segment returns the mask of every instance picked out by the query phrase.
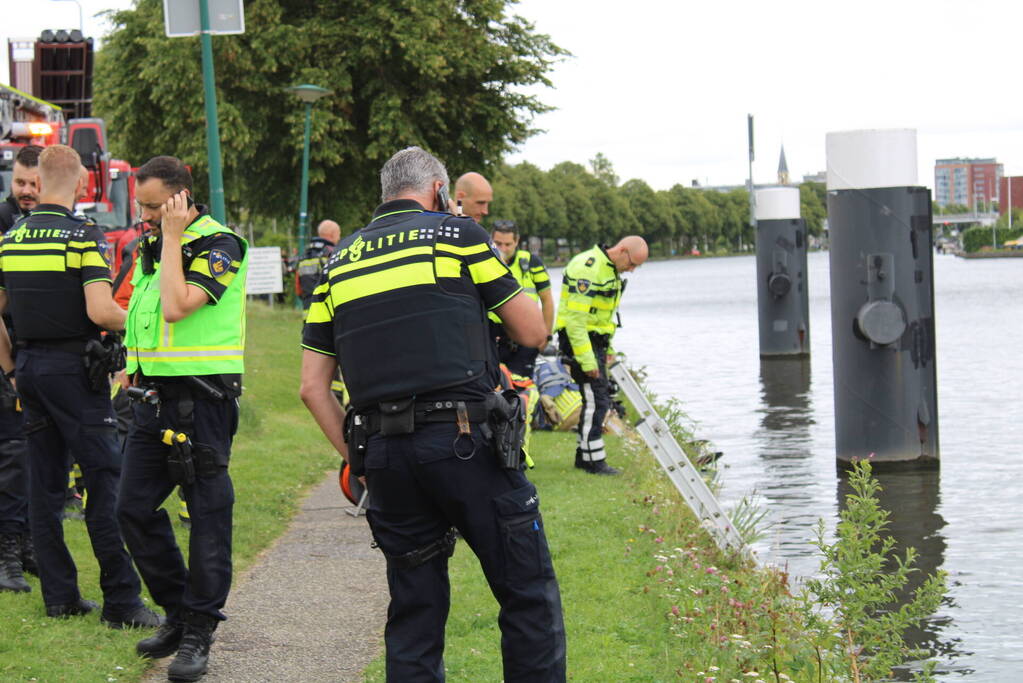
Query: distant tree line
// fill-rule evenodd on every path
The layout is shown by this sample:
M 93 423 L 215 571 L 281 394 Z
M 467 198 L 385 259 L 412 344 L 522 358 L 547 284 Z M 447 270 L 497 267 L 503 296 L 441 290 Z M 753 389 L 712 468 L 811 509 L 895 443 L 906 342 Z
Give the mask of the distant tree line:
M 669 255 L 698 250 L 702 253 L 719 253 L 753 249 L 755 234 L 749 223 L 749 194 L 742 188 L 723 191 L 676 185 L 667 190 L 653 190 L 645 180 L 633 179 L 620 183 L 609 160 L 599 153 L 586 167 L 574 162 L 562 162 L 545 172 L 529 162 L 498 166 L 493 175 L 494 198 L 487 224 L 503 219 L 514 220 L 524 234 L 548 240 L 562 240 L 579 245 L 597 242 L 612 242 L 627 234 L 641 234 L 653 245 L 655 253 Z M 799 186 L 802 214 L 811 235 L 821 235 L 826 214 L 825 189 L 823 183 L 804 183 Z

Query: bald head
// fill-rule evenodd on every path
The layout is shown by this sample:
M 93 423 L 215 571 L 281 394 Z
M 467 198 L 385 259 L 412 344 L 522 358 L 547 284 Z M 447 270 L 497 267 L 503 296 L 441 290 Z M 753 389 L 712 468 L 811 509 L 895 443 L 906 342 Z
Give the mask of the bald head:
M 317 233 L 319 237 L 336 245 L 340 238 L 340 228 L 339 224 L 332 220 L 327 219 L 320 222 L 317 228 Z
M 606 251 L 614 264 L 617 272 L 631 272 L 644 263 L 648 257 L 648 245 L 641 236 L 631 235 L 623 238 L 615 245 Z
M 493 198 L 493 191 L 491 185 L 484 176 L 476 172 L 469 172 L 459 177 L 456 182 L 454 199 L 461 202 L 464 213 L 473 218 L 478 224 L 489 212 L 489 204 Z
M 40 203 L 52 203 L 71 209 L 80 191 L 83 180 L 81 159 L 78 153 L 70 147 L 58 144 L 46 147 L 40 154 L 38 166 L 41 188 Z M 83 179 L 87 182 L 87 176 Z

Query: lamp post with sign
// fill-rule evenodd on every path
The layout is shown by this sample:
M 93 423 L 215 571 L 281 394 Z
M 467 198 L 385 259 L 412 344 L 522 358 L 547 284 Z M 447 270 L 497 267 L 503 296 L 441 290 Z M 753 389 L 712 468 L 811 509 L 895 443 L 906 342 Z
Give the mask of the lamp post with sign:
M 305 104 L 303 156 L 300 195 L 298 242 L 298 255 L 301 259 L 305 248 L 308 223 L 308 170 L 309 166 L 312 104 L 322 98 L 332 94 L 332 91 L 321 87 L 309 84 L 303 84 L 287 88 L 288 92 L 297 95 Z
M 226 223 L 226 212 L 224 199 L 218 119 L 212 47 L 212 34 L 235 34 L 244 33 L 244 14 L 242 0 L 164 0 L 165 32 L 168 37 L 200 36 L 207 128 L 207 145 L 208 153 L 211 215 L 220 223 Z

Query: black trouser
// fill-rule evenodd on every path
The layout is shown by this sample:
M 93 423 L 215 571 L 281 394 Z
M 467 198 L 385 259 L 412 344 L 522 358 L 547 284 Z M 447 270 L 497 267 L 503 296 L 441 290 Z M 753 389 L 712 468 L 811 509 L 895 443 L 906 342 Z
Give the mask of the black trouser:
M 100 582 L 104 598 L 104 613 L 109 616 L 121 615 L 140 605 L 140 583 L 123 544 L 115 515 L 118 480 L 121 472 L 121 457 L 116 438 L 116 424 L 108 392 L 92 390 L 87 379 L 81 354 L 29 346 L 19 351 L 17 362 L 18 388 L 24 402 L 26 434 L 30 451 L 30 526 L 37 557 L 44 604 L 61 605 L 76 602 L 80 597 L 75 564 L 64 542 L 62 515 L 68 483 L 68 451 L 81 468 L 88 495 L 85 520 L 93 550 L 100 566 Z
M 368 518 L 375 540 L 386 556 L 396 557 L 424 547 L 441 538 L 454 525 L 477 556 L 500 609 L 498 621 L 502 634 L 504 681 L 536 682 L 565 681 L 565 637 L 559 592 L 544 531 L 536 490 L 521 471 L 499 469 L 496 459 L 476 424 L 471 428 L 475 452 L 468 460 L 455 456 L 452 445 L 458 432 L 455 424 L 433 423 L 418 426 L 412 435 L 370 437 L 365 463 L 369 498 Z M 387 681 L 406 683 L 444 680 L 443 649 L 450 594 L 447 556 L 443 553 L 413 568 L 389 561 L 387 575 L 391 599 L 385 633 Z
M 590 334 L 590 339 L 599 372 L 598 378 L 591 377 L 584 372 L 574 358 L 569 357 L 567 363 L 573 380 L 579 385 L 582 403 L 579 421 L 576 428 L 577 434 L 577 453 L 585 463 L 607 459 L 603 438 L 603 423 L 611 404 L 606 359 L 609 346 L 605 337 Z M 559 334 L 559 346 L 564 353 L 570 353 L 572 348 L 566 332 L 562 330 Z
M 234 490 L 226 465 L 211 476 L 196 476 L 194 483 L 181 486 L 190 515 L 189 561 L 187 568 L 175 538 L 169 516 L 160 506 L 177 485 L 170 480 L 167 463 L 169 447 L 161 442 L 160 433 L 165 429 L 182 430 L 178 400 L 166 400 L 157 406 L 137 402 L 134 407 L 134 420 L 126 442 L 125 461 L 117 512 L 128 548 L 155 602 L 165 609 L 169 621 L 181 621 L 185 610 L 221 619 L 225 618 L 221 611 L 226 601 L 232 578 L 232 517 Z M 207 445 L 227 457 L 237 427 L 238 413 L 236 401 L 195 398 L 193 410 L 193 427 L 189 436 L 194 445 Z
M 22 413 L 17 411 L 0 406 L 0 535 L 24 535 L 28 530 L 28 507 L 29 465 Z

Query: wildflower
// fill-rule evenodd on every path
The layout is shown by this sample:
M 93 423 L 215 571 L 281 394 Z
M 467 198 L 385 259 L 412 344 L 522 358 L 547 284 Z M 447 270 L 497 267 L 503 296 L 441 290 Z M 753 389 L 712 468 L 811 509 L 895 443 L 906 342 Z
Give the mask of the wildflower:
M 680 615 L 680 611 L 677 605 L 673 605 L 671 608 L 671 612 L 673 616 L 677 617 Z
M 715 666 L 716 665 L 711 665 L 708 669 L 709 671 L 716 672 L 720 670 L 719 667 Z
M 654 539 L 655 544 L 656 543 L 663 543 L 663 538 L 659 536 Z
M 706 573 L 712 575 L 717 573 L 718 569 L 713 566 L 711 566 L 706 568 Z

